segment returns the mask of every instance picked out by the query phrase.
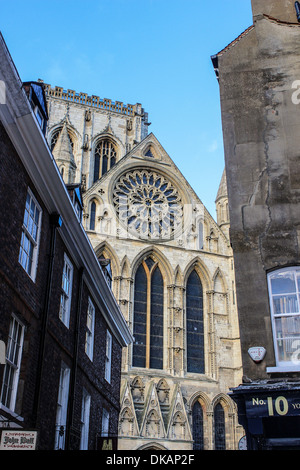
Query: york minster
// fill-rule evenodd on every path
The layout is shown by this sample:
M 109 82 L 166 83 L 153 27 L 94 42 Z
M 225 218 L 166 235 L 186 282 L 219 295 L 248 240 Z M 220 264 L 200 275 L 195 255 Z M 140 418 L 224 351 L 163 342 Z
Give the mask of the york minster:
M 161 144 L 158 137 L 149 131 L 148 114 L 139 103 L 131 105 L 45 84 L 49 118 L 46 137 L 66 185 L 80 192 L 83 202 L 83 225 L 109 284 L 134 337 L 134 343 L 123 349 L 118 442 L 119 449 L 138 450 L 144 449 L 187 450 L 236 449 L 243 432 L 237 421 L 236 406 L 228 395 L 229 389 L 240 384 L 242 379 L 238 321 L 236 308 L 233 258 L 229 240 L 228 204 L 225 171 L 216 196 L 216 221 L 201 202 L 201 195 L 196 194 Z M 164 130 L 158 136 L 163 140 Z

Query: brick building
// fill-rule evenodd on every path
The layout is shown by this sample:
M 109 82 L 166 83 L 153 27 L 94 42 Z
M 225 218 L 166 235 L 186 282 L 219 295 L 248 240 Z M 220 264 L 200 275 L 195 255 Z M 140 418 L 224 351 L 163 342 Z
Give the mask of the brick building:
M 0 425 L 3 434 L 10 429 L 37 432 L 36 448 L 42 450 L 61 449 L 98 449 L 115 440 L 103 442 L 103 437 L 117 436 L 119 409 L 122 348 L 130 343 L 132 338 L 126 322 L 106 280 L 101 267 L 82 225 L 82 203 L 80 189 L 77 185 L 65 185 L 44 136 L 47 117 L 47 110 L 43 86 L 36 82 L 22 84 L 2 36 L 0 40 L 0 197 L 2 212 L 0 223 L 0 303 L 1 307 L 0 324 L 1 351 L 6 350 L 5 358 L 1 355 L 0 376 Z

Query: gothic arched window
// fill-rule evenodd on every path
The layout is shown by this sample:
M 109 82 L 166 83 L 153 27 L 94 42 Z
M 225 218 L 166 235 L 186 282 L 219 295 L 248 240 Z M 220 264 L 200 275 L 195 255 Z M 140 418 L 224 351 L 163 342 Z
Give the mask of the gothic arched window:
M 95 201 L 92 201 L 91 205 L 90 214 L 90 230 L 95 230 L 96 211 L 96 205 Z
M 193 450 L 203 450 L 204 448 L 204 444 L 203 423 L 203 410 L 201 404 L 197 401 L 196 401 L 193 407 L 192 412 L 192 419 L 193 439 L 194 443 L 193 444 Z
M 133 335 L 135 339 L 133 347 L 133 359 L 132 363 L 134 367 L 139 367 L 159 369 L 163 369 L 163 279 L 158 264 L 154 262 L 151 257 L 142 262 L 137 271 L 135 276 L 134 297 L 134 316 Z
M 51 151 L 53 151 L 54 148 L 61 132 L 62 130 L 62 128 L 60 128 L 54 132 L 51 137 L 50 146 Z M 74 151 L 74 143 L 73 139 L 68 131 L 68 134 L 70 141 L 71 146 L 73 151 Z
M 94 177 L 93 181 L 96 181 L 102 176 L 111 168 L 115 165 L 116 161 L 116 149 L 114 144 L 108 139 L 101 139 L 98 143 L 95 149 L 94 170 Z
M 187 333 L 187 372 L 200 373 L 204 373 L 204 340 L 203 317 L 203 291 L 200 279 L 195 269 L 190 275 L 187 282 L 186 295 L 186 319 L 187 325 L 186 329 Z
M 224 410 L 220 402 L 215 406 L 214 411 L 214 419 L 215 441 L 215 450 L 225 450 L 226 448 L 225 433 L 225 417 Z

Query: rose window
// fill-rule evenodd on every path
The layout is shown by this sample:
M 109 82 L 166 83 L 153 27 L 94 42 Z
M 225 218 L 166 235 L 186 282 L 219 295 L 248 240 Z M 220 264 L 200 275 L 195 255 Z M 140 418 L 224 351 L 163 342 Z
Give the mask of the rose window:
M 140 238 L 153 239 L 169 239 L 173 238 L 175 230 L 181 226 L 183 209 L 182 208 L 182 202 L 179 193 L 172 183 L 162 175 L 156 172 L 148 170 L 133 170 L 121 176 L 115 185 L 113 193 L 113 201 L 120 221 L 127 226 L 128 230 Z

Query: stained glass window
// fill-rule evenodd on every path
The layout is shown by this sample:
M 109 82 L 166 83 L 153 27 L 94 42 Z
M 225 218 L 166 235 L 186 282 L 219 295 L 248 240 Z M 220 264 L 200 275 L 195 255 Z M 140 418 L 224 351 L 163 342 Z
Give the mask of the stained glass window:
M 126 226 L 131 233 L 135 236 L 142 239 L 159 240 L 174 239 L 175 232 L 182 228 L 183 220 L 183 206 L 180 194 L 178 190 L 168 178 L 155 171 L 138 169 L 127 172 L 120 177 L 116 183 L 113 192 L 113 200 L 117 215 L 122 224 Z
M 134 292 L 134 320 L 133 333 L 135 340 L 133 347 L 133 359 L 132 363 L 134 367 L 138 367 L 159 369 L 163 369 L 163 279 L 158 265 L 150 258 L 149 258 L 141 264 L 136 272 Z
M 225 417 L 224 410 L 221 404 L 219 403 L 215 406 L 214 413 L 214 417 L 215 439 L 215 450 L 226 450 L 225 428 Z
M 187 328 L 187 372 L 200 373 L 204 373 L 204 341 L 203 318 L 203 293 L 201 281 L 195 269 L 190 275 L 187 282 L 186 295 L 186 306 Z
M 110 140 L 106 139 L 101 139 L 98 143 L 95 149 L 94 172 L 94 182 L 98 180 L 102 176 L 112 167 L 116 164 L 116 149 L 114 145 Z
M 197 401 L 196 401 L 193 407 L 192 412 L 192 421 L 193 439 L 194 443 L 193 444 L 193 450 L 203 450 L 204 448 L 203 422 L 203 410 L 201 404 Z
M 91 203 L 91 207 L 90 222 L 90 230 L 95 230 L 96 211 L 96 203 L 94 201 Z

